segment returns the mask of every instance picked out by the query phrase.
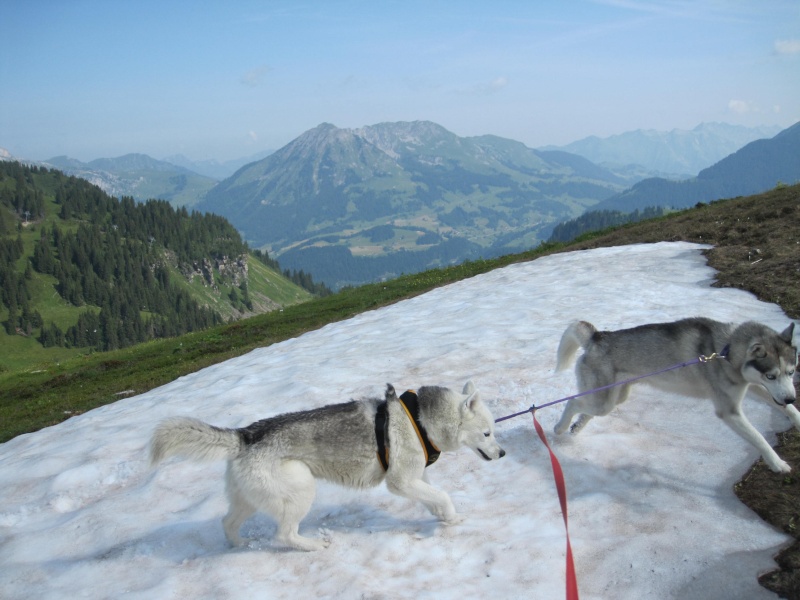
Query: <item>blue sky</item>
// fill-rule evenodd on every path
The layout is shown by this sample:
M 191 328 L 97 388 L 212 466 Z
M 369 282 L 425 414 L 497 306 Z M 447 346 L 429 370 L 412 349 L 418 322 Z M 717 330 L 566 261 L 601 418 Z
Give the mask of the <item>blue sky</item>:
M 462 136 L 492 134 L 520 141 L 531 147 L 568 143 L 594 134 L 603 137 L 637 129 L 690 129 L 702 122 L 789 126 L 800 120 L 800 2 L 792 0 L 745 1 L 741 0 L 451 1 L 176 1 L 12 0 L 3 7 L 0 22 L 0 146 L 19 158 L 44 159 L 63 154 L 85 161 L 140 151 L 159 159 L 179 152 L 193 159 L 231 159 L 282 146 L 322 121 L 350 129 L 387 121 L 431 120 Z

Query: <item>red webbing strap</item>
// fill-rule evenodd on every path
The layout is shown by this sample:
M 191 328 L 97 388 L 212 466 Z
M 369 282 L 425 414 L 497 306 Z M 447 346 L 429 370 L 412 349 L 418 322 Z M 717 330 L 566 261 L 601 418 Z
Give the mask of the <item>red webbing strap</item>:
M 553 474 L 561 506 L 566 532 L 566 600 L 579 600 L 577 581 L 574 565 L 569 535 L 568 524 L 568 515 L 566 493 L 566 487 L 562 469 L 558 460 L 551 448 L 546 438 L 543 430 L 535 416 L 535 410 L 531 411 L 536 430 L 541 440 L 548 450 L 550 455 Z

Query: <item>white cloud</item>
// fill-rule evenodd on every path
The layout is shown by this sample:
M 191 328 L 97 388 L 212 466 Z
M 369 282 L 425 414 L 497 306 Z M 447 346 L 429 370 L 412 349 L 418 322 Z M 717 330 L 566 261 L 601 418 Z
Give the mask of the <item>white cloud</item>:
M 248 134 L 249 138 L 254 142 L 258 142 L 258 138 L 257 134 L 253 131 L 249 131 Z
M 507 86 L 508 82 L 506 78 L 501 76 L 496 78 L 489 83 L 489 90 L 493 92 L 498 91 L 503 88 Z
M 493 94 L 498 92 L 508 85 L 508 81 L 506 77 L 502 76 L 498 76 L 487 83 L 483 83 L 477 84 L 470 88 L 461 90 L 457 93 L 476 96 Z
M 264 64 L 245 73 L 240 79 L 240 83 L 248 87 L 255 87 L 263 81 L 264 77 L 271 69 Z
M 793 40 L 777 40 L 774 44 L 774 50 L 776 54 L 783 55 L 791 55 L 800 54 L 800 39 L 795 39 Z
M 760 112 L 760 110 L 756 104 L 752 102 L 743 100 L 733 99 L 729 101 L 728 106 L 729 111 L 740 115 Z

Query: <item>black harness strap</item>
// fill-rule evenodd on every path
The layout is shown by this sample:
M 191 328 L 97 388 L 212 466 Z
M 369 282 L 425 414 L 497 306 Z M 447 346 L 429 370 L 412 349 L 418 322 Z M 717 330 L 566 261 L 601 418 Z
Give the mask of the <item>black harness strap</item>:
M 378 449 L 377 454 L 379 460 L 384 470 L 388 470 L 388 417 L 387 402 L 385 401 L 378 404 L 375 419 L 375 432 Z
M 408 390 L 402 394 L 399 398 L 411 421 L 414 427 L 424 451 L 426 459 L 426 468 L 436 462 L 441 453 L 440 451 L 430 440 L 425 429 L 420 421 L 420 411 L 417 393 L 412 390 Z
M 442 452 L 430 441 L 425 429 L 420 421 L 420 409 L 417 394 L 412 390 L 408 390 L 399 397 L 400 402 L 416 432 L 424 453 L 427 467 L 436 462 Z M 388 470 L 389 449 L 388 438 L 388 423 L 389 419 L 387 401 L 378 404 L 375 419 L 375 435 L 378 448 L 377 457 L 384 471 Z

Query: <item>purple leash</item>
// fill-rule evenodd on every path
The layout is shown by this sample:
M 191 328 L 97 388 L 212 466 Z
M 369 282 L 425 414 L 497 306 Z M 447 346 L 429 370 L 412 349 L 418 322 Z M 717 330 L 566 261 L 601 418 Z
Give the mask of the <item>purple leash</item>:
M 717 358 L 727 358 L 729 350 L 729 345 L 726 345 L 720 353 L 713 353 L 709 356 L 701 355 L 700 357 L 653 372 L 610 384 L 543 404 L 539 406 L 533 405 L 526 410 L 496 419 L 495 424 L 518 416 L 573 399 L 622 385 L 628 384 L 642 379 L 695 364 L 708 362 Z

